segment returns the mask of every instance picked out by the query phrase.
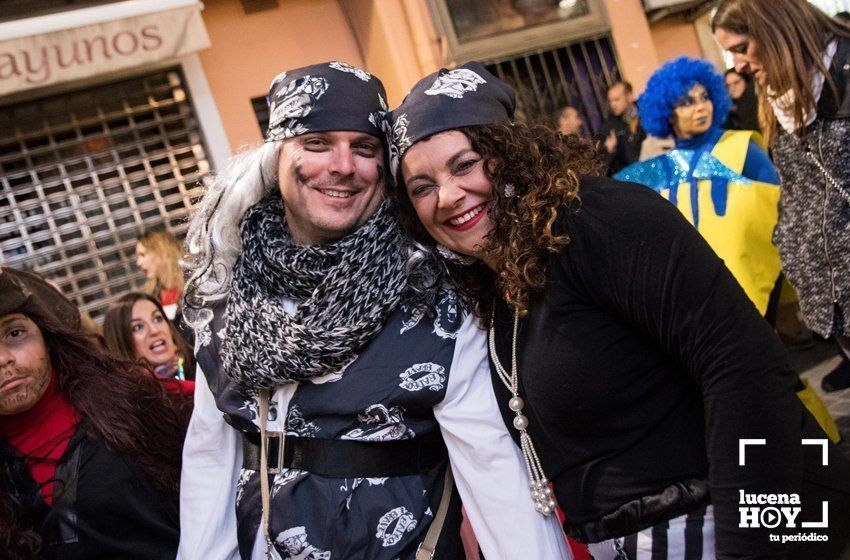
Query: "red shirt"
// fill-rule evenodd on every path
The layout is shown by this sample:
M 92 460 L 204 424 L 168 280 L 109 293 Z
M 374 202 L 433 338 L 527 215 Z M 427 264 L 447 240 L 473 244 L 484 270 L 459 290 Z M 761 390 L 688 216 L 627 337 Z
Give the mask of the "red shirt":
M 41 492 L 45 501 L 48 505 L 52 504 L 53 492 L 53 479 L 56 466 L 67 448 L 70 439 L 76 430 L 79 417 L 59 389 L 58 376 L 52 371 L 50 384 L 41 399 L 31 408 L 18 414 L 0 417 L 0 436 L 17 451 L 25 456 L 31 477 L 41 488 Z
M 160 291 L 160 302 L 163 307 L 170 305 L 174 305 L 178 304 L 180 296 L 179 292 L 177 288 L 173 288 L 171 289 L 164 289 Z

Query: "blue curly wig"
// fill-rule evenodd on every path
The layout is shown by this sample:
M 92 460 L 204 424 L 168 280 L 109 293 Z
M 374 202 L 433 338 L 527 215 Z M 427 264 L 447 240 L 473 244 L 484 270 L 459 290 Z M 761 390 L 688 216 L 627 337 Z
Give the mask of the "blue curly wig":
M 638 100 L 642 127 L 651 135 L 662 138 L 668 137 L 673 133 L 671 121 L 674 111 L 674 103 L 683 96 L 697 83 L 705 87 L 713 106 L 712 127 L 720 127 L 725 120 L 731 105 L 731 101 L 725 88 L 723 79 L 709 62 L 684 56 L 666 63 L 652 74 L 643 93 Z

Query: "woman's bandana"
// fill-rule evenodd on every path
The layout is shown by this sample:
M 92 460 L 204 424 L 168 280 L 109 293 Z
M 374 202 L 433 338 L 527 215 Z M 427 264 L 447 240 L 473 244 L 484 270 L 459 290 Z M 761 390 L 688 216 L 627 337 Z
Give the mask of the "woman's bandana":
M 451 70 L 442 69 L 423 78 L 410 91 L 400 106 L 392 112 L 393 151 L 399 160 L 413 144 L 434 134 L 466 126 L 493 124 L 507 120 L 513 115 L 516 104 L 515 93 L 509 85 L 492 74 L 479 63 L 472 61 Z

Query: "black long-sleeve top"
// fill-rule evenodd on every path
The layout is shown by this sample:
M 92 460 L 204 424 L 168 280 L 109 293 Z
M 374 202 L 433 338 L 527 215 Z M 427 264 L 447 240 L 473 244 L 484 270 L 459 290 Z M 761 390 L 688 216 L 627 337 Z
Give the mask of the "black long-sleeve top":
M 178 504 L 155 486 L 133 459 L 109 450 L 102 444 L 89 438 L 83 430 L 78 430 L 71 439 L 65 452 L 55 468 L 53 504 L 47 505 L 27 469 L 25 457 L 0 440 L 0 476 L 6 476 L 15 501 L 23 505 L 26 517 L 25 522 L 41 535 L 43 546 L 37 558 L 44 560 L 170 560 L 176 557 L 179 537 L 179 521 Z M 1 549 L 0 558 L 5 558 Z
M 607 168 L 609 176 L 639 160 L 642 144 L 647 136 L 640 122 L 633 133 L 630 125 L 626 123 L 622 116 L 616 116 L 612 114 L 601 124 L 596 136 L 599 151 Z M 605 141 L 612 130 L 616 134 L 617 144 L 613 153 L 609 153 L 605 148 Z
M 819 450 L 801 448 L 800 437 L 824 437 L 794 394 L 796 378 L 780 342 L 720 260 L 676 208 L 647 188 L 600 178 L 586 178 L 581 181 L 579 210 L 561 209 L 555 231 L 568 234 L 572 241 L 549 259 L 546 291 L 530 303 L 529 316 L 521 320 L 518 340 L 520 395 L 525 398 L 529 431 L 566 518 L 566 532 L 579 535 L 573 528 L 597 521 L 628 505 L 624 516 L 641 529 L 653 524 L 639 500 L 672 487 L 693 507 L 701 497 L 687 495 L 692 486 L 682 481 L 706 480 L 714 509 L 717 555 L 762 555 L 773 546 L 763 531 L 739 528 L 739 492 L 800 492 L 805 453 L 817 463 Z M 504 301 L 496 309 L 496 346 L 501 363 L 509 370 L 513 319 Z M 501 411 L 512 434 L 509 393 L 494 372 L 493 381 Z M 739 438 L 765 438 L 768 445 L 747 448 L 746 467 L 738 466 Z M 840 478 L 850 472 L 831 446 L 831 472 Z M 624 525 L 608 527 L 615 533 Z

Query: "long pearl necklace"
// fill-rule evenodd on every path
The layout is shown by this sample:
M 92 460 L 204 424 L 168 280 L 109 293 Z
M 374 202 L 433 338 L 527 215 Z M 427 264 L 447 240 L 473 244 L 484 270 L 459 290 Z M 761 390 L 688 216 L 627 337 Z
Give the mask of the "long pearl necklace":
M 511 372 L 509 376 L 501 363 L 496 352 L 495 339 L 495 313 L 491 319 L 491 323 L 489 331 L 489 348 L 491 357 L 499 377 L 512 396 L 508 403 L 509 408 L 515 413 L 512 425 L 520 432 L 520 444 L 530 481 L 531 495 L 535 505 L 535 509 L 544 516 L 550 515 L 555 509 L 556 504 L 548 480 L 543 471 L 542 465 L 527 430 L 529 423 L 528 418 L 522 413 L 525 403 L 518 393 L 517 342 L 519 319 L 518 313 L 514 313 Z

